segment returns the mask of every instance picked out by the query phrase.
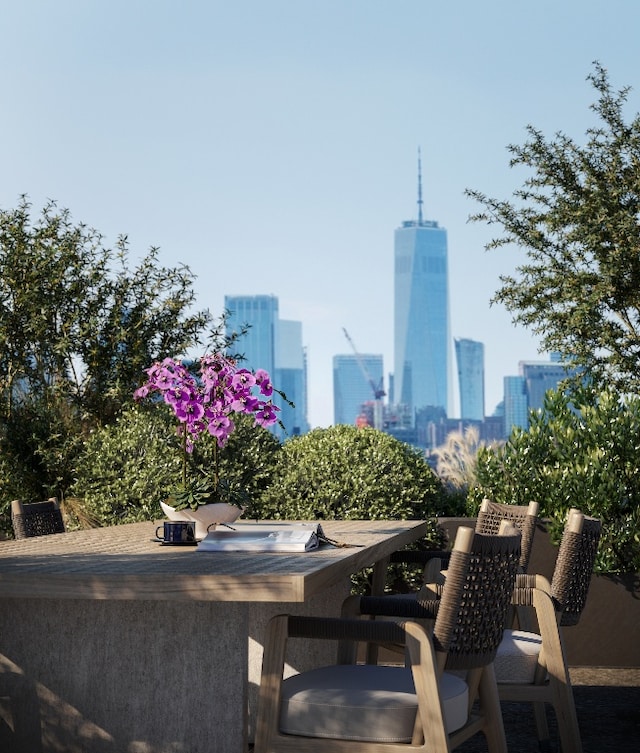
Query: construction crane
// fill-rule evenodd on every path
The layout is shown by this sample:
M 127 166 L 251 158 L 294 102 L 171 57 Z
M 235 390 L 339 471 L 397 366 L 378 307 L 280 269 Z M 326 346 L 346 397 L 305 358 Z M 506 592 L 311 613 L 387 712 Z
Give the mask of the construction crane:
M 373 416 L 374 418 L 374 428 L 378 429 L 382 429 L 383 424 L 382 407 L 382 399 L 386 394 L 383 388 L 383 381 L 382 377 L 377 385 L 371 376 L 361 355 L 357 349 L 354 342 L 345 328 L 343 326 L 343 332 L 353 351 L 363 376 L 370 386 L 375 400 Z

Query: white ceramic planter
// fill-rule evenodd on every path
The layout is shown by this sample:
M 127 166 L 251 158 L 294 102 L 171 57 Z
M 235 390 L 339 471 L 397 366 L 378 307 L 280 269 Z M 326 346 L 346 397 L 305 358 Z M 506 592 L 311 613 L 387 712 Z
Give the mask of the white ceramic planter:
M 200 539 L 205 537 L 208 531 L 207 529 L 214 530 L 215 525 L 224 523 L 229 524 L 233 523 L 242 514 L 244 510 L 235 506 L 224 503 L 217 503 L 200 506 L 196 511 L 188 508 L 177 511 L 172 507 L 161 501 L 161 507 L 166 516 L 171 520 L 191 520 L 196 522 L 196 538 Z

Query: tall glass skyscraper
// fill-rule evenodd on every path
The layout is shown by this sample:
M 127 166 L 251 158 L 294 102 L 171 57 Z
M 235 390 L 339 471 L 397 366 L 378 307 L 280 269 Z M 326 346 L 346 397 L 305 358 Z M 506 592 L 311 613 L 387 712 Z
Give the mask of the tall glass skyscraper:
M 509 436 L 513 427 L 518 426 L 526 430 L 529 426 L 528 407 L 528 402 L 526 390 L 526 383 L 523 376 L 506 376 L 503 381 L 504 385 L 504 416 L 505 436 Z
M 451 416 L 450 393 L 449 387 L 452 368 L 449 309 L 447 238 L 446 230 L 433 221 L 423 220 L 420 159 L 418 165 L 418 221 L 406 221 L 395 231 L 394 352 L 394 373 L 396 402 L 408 406 L 414 416 L 416 410 L 427 407 L 441 407 Z
M 278 318 L 278 298 L 271 295 L 240 296 L 236 295 L 226 295 L 224 305 L 229 314 L 226 324 L 227 335 L 234 331 L 238 332 L 245 324 L 251 325 L 248 332 L 234 344 L 234 351 L 245 356 L 244 366 L 251 369 L 261 368 L 266 370 L 273 378 L 275 367 L 275 335 Z
M 307 432 L 309 428 L 307 417 L 307 380 L 306 357 L 302 341 L 302 322 L 279 319 L 278 297 L 270 295 L 238 296 L 226 295 L 225 308 L 229 313 L 226 325 L 226 335 L 239 331 L 245 323 L 250 325 L 248 332 L 234 344 L 233 351 L 244 356 L 243 366 L 252 369 L 262 368 L 269 372 L 276 387 L 285 393 L 295 406 L 286 405 L 278 396 L 274 396 L 274 402 L 281 410 L 279 417 L 285 429 L 275 424 L 270 430 L 280 439 Z
M 457 337 L 455 344 L 460 400 L 460 418 L 477 421 L 484 421 L 484 346 L 482 342 Z
M 306 433 L 309 429 L 307 418 L 307 373 L 306 354 L 302 340 L 302 323 L 298 321 L 282 320 L 277 321 L 275 354 L 276 366 L 273 378 L 276 386 L 293 402 L 293 406 L 282 403 L 279 417 L 285 428 L 288 435 L 293 436 Z M 282 439 L 286 438 L 281 428 L 275 432 Z

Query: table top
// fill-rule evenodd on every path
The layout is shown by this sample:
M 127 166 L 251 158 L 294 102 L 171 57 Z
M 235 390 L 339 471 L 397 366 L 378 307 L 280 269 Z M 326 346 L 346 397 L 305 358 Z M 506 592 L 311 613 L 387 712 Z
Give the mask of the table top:
M 304 602 L 309 596 L 382 559 L 426 534 L 426 521 L 321 521 L 327 537 L 356 546 L 341 548 L 325 545 L 314 551 L 301 553 L 263 552 L 202 552 L 193 547 L 162 546 L 155 539 L 155 531 L 162 521 L 156 521 L 77 531 L 38 537 L 0 542 L 0 598 L 110 599 L 117 600 L 257 601 Z

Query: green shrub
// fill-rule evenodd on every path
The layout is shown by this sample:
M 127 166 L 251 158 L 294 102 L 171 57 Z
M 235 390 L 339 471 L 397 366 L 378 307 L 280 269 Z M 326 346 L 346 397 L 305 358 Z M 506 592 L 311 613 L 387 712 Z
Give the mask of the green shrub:
M 305 435 L 288 440 L 281 449 L 271 485 L 264 492 L 257 507 L 261 517 L 276 519 L 423 519 L 437 514 L 441 500 L 441 485 L 431 469 L 418 451 L 386 434 L 374 429 L 339 425 L 324 429 L 316 429 Z
M 103 525 L 158 519 L 163 516 L 159 503 L 167 498 L 168 492 L 179 481 L 181 473 L 181 458 L 174 419 L 162 405 L 141 407 L 137 405 L 123 413 L 114 424 L 95 431 L 86 443 L 77 464 L 76 480 L 70 494 L 83 499 L 83 510 Z M 221 476 L 247 489 L 251 498 L 256 498 L 269 482 L 280 443 L 269 432 L 254 424 L 249 416 L 234 417 L 236 429 L 220 456 Z M 197 444 L 193 459 L 194 464 L 206 466 L 212 464 L 213 440 L 206 438 Z
M 439 513 L 442 502 L 441 483 L 417 450 L 375 429 L 339 425 L 324 429 L 316 429 L 305 435 L 288 440 L 279 453 L 272 484 L 265 490 L 256 506 L 256 514 L 263 519 L 332 520 L 347 519 L 380 520 L 433 518 Z M 419 585 L 419 575 L 412 568 L 394 564 L 387 572 L 387 590 L 398 591 L 412 590 Z M 352 578 L 354 592 L 363 593 L 369 589 L 371 569 Z M 427 536 L 416 547 L 438 546 L 442 543 L 432 520 Z
M 556 391 L 547 393 L 542 412 L 532 413 L 529 430 L 514 429 L 507 443 L 501 448 L 481 448 L 478 454 L 477 472 L 478 484 L 469 493 L 469 512 L 473 514 L 484 496 L 503 502 L 522 504 L 538 500 L 541 515 L 551 519 L 553 537 L 558 540 L 569 508 L 577 507 L 587 514 L 603 519 L 603 533 L 595 569 L 600 572 L 640 572 L 640 397 L 621 396 L 612 391 L 598 393 L 583 386 L 569 395 Z

